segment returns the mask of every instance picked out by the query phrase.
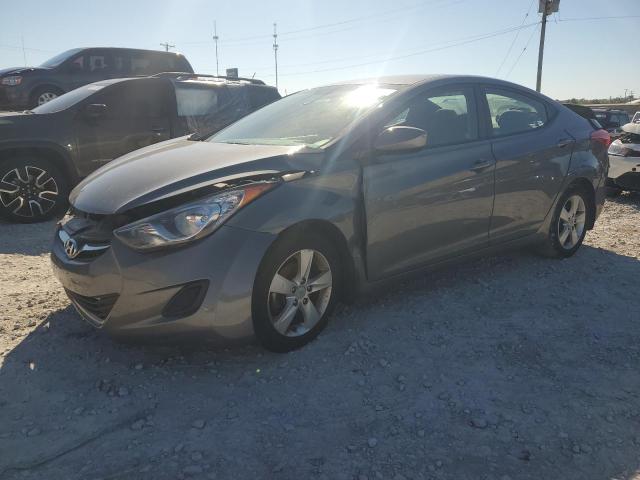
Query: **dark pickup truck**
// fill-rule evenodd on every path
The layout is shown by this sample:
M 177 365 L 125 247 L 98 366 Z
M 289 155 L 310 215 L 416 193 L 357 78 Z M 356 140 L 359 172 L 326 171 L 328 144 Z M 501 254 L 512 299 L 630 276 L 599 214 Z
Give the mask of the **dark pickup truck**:
M 106 163 L 126 153 L 165 140 L 190 134 L 206 136 L 215 132 L 253 111 L 280 98 L 276 89 L 254 79 L 233 79 L 192 74 L 164 73 L 149 77 L 106 80 L 83 86 L 29 111 L 0 114 L 0 215 L 9 220 L 26 223 L 40 221 L 59 213 L 66 205 L 69 191 L 79 180 Z

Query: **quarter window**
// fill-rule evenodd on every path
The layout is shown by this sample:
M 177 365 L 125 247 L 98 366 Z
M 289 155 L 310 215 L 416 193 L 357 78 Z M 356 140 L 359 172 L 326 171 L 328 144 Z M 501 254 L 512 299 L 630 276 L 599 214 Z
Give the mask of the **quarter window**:
M 388 126 L 399 125 L 419 128 L 427 132 L 427 143 L 428 147 L 467 142 L 478 138 L 478 132 L 477 119 L 472 91 L 465 89 L 457 89 L 450 91 L 446 91 L 419 96 L 415 98 L 386 125 Z
M 490 90 L 486 90 L 486 97 L 491 118 L 492 136 L 501 136 L 530 131 L 541 127 L 546 123 L 548 118 L 545 107 L 543 103 L 526 96 L 515 93 Z

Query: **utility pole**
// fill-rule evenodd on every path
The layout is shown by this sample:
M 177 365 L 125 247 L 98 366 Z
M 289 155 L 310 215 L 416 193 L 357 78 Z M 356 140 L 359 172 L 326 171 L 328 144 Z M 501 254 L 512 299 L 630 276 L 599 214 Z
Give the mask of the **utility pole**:
M 219 36 L 218 38 L 217 32 L 216 21 L 214 21 L 214 32 L 213 39 L 215 43 L 215 47 L 216 65 L 216 76 L 219 76 L 219 71 L 218 50 L 218 44 Z
M 623 101 L 626 101 L 627 97 L 627 93 L 628 89 L 625 88 L 624 92 L 625 92 L 624 94 Z
M 277 53 L 278 49 L 277 38 L 277 25 L 275 22 L 273 25 L 274 29 L 273 32 L 273 39 L 274 37 L 273 44 L 274 55 L 275 65 L 275 69 L 276 87 L 276 91 L 278 88 L 278 68 Z
M 172 45 L 167 42 L 168 43 L 160 43 L 161 46 L 165 47 L 165 51 L 168 52 L 170 48 L 175 48 L 175 45 Z
M 558 11 L 560 0 L 539 0 L 539 11 L 542 15 L 541 29 L 538 60 L 536 88 L 537 93 L 541 91 L 541 86 L 542 68 L 544 48 L 547 18 L 547 16 L 550 14 Z
M 21 41 L 23 57 L 25 67 L 27 67 L 26 48 L 25 50 L 24 41 L 24 36 L 21 36 Z

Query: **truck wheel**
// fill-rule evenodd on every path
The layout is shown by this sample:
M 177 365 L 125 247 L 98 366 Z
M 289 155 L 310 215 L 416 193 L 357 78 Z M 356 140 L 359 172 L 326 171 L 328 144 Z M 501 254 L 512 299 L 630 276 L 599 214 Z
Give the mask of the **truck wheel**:
M 67 179 L 60 168 L 45 159 L 29 156 L 22 156 L 0 162 L 0 216 L 12 222 L 25 223 L 33 223 L 46 220 L 61 212 L 66 207 L 69 190 Z

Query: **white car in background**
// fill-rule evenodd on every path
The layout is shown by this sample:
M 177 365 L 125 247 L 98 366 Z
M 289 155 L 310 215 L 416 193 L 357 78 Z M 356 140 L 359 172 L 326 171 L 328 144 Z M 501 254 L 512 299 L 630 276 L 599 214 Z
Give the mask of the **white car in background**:
M 624 190 L 629 191 L 640 191 L 640 123 L 635 123 L 640 115 L 640 111 L 634 115 L 634 123 L 630 123 L 626 124 L 621 127 L 622 133 L 620 137 L 611 143 L 608 151 L 609 161 L 609 171 L 607 180 L 608 192 L 610 196 L 615 196 L 619 194 Z

